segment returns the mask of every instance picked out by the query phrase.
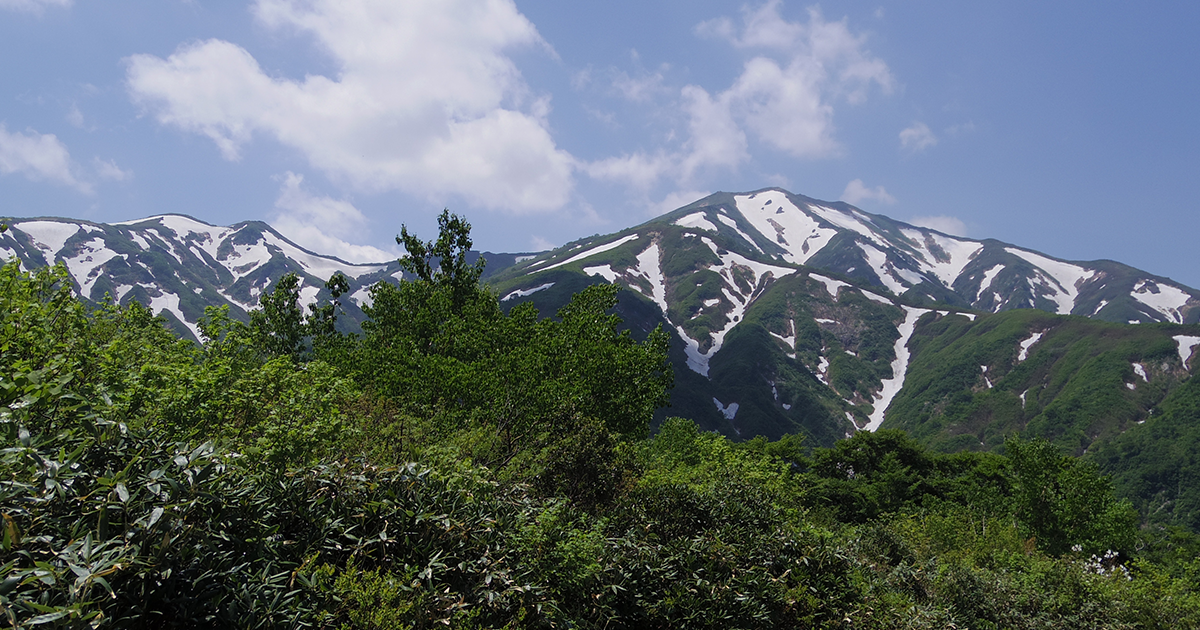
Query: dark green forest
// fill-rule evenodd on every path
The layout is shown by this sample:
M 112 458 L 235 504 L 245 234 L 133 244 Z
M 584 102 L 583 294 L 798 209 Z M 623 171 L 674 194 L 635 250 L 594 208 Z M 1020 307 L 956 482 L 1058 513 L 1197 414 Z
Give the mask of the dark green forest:
M 436 241 L 424 242 L 402 229 L 407 281 L 374 285 L 361 334 L 339 331 L 341 277 L 329 280 L 333 301 L 300 309 L 297 278 L 282 277 L 245 323 L 211 308 L 202 322 L 203 344 L 181 340 L 137 302 L 91 310 L 75 298 L 63 266 L 24 273 L 14 261 L 0 268 L 0 624 L 12 627 L 77 628 L 1180 628 L 1200 628 L 1200 539 L 1194 531 L 1152 519 L 1154 497 L 1137 495 L 1136 474 L 1154 475 L 1155 456 L 1126 441 L 1104 456 L 1123 461 L 1122 496 L 1092 461 L 1071 457 L 1050 442 L 1008 435 L 1001 453 L 929 451 L 902 431 L 861 432 L 826 449 L 795 436 L 734 442 L 675 416 L 650 429 L 673 384 L 664 330 L 634 339 L 613 313 L 615 286 L 588 286 L 552 315 L 525 303 L 504 312 L 495 293 L 479 283 L 483 263 L 468 264 L 470 225 L 444 212 Z M 1183 406 L 1165 430 L 1194 431 L 1196 409 Z

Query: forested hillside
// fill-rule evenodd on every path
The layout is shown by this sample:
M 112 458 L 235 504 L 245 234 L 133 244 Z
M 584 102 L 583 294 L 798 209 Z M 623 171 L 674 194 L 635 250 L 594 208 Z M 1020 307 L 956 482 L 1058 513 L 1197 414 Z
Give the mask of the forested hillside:
M 824 449 L 795 436 L 734 442 L 673 416 L 651 437 L 650 420 L 667 399 L 673 380 L 666 333 L 660 327 L 639 338 L 621 330 L 613 284 L 587 286 L 548 317 L 527 303 L 503 310 L 498 296 L 479 284 L 482 263 L 468 263 L 469 224 L 444 212 L 437 240 L 425 243 L 402 230 L 408 281 L 372 285 L 361 335 L 343 334 L 336 325 L 347 284 L 335 274 L 325 288 L 334 299 L 302 310 L 298 279 L 285 275 L 244 323 L 213 307 L 199 324 L 203 343 L 181 340 L 137 301 L 92 311 L 76 298 L 62 265 L 24 273 L 14 261 L 0 268 L 0 598 L 5 623 L 14 627 L 480 628 L 1200 628 L 1200 540 L 1193 531 L 1154 522 L 1150 500 L 1119 500 L 1111 480 L 1050 442 L 1004 435 L 1002 453 L 938 453 L 896 430 L 863 432 Z M 1182 437 L 1197 406 L 1188 382 L 1162 407 Z M 1115 440 L 1102 456 L 1131 471 L 1150 465 L 1134 440 Z M 1123 489 L 1137 486 L 1132 474 L 1115 478 Z

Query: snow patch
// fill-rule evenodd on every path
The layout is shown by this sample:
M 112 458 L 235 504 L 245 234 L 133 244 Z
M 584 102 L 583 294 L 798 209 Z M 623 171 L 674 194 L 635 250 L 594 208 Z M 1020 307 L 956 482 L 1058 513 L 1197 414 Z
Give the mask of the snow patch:
M 737 413 L 739 406 L 736 402 L 732 403 L 727 406 L 723 405 L 718 399 L 714 397 L 713 402 L 718 409 L 727 420 L 733 420 Z
M 1125 383 L 1125 386 L 1130 390 L 1135 390 L 1136 386 L 1132 383 Z
M 877 236 L 875 232 L 863 222 L 861 215 L 856 213 L 852 214 L 817 205 L 809 205 L 810 211 L 826 221 L 840 227 L 859 233 L 874 242 L 887 248 L 887 243 Z
M 360 309 L 371 305 L 373 301 L 370 295 L 370 286 L 364 286 L 351 295 L 350 298 Z
M 196 324 L 187 320 L 183 314 L 179 307 L 180 299 L 178 295 L 172 293 L 160 292 L 160 296 L 152 297 L 148 306 L 153 313 L 160 314 L 164 311 L 169 311 L 192 332 L 196 339 L 202 339 L 200 330 Z
M 745 241 L 757 250 L 761 252 L 762 250 L 750 236 L 740 229 L 736 221 L 726 215 L 718 213 L 718 220 L 735 230 Z
M 612 267 L 611 265 L 600 265 L 598 266 L 586 267 L 582 269 L 587 275 L 603 277 L 611 283 L 615 283 L 619 275 Z
M 48 266 L 53 266 L 56 254 L 63 249 L 66 241 L 79 232 L 81 228 L 79 224 L 56 221 L 24 221 L 11 225 L 31 237 L 38 249 L 41 249 Z
M 1177 342 L 1179 354 L 1184 367 L 1190 371 L 1188 367 L 1188 363 L 1193 353 L 1194 347 L 1200 343 L 1200 337 L 1194 336 L 1177 335 L 1172 338 Z
M 783 247 L 786 251 L 782 258 L 789 262 L 802 264 L 825 247 L 838 230 L 823 226 L 816 218 L 793 204 L 782 191 L 767 191 L 754 195 L 735 196 L 736 209 L 766 239 Z
M 1183 317 L 1180 310 L 1192 296 L 1175 286 L 1143 280 L 1136 285 L 1131 295 L 1137 300 L 1163 314 L 1170 322 L 1183 324 Z
M 976 302 L 977 302 L 981 299 L 984 292 L 989 289 L 995 277 L 1005 268 L 1004 265 L 998 264 L 985 271 L 985 272 L 978 291 L 977 293 Z
M 321 287 L 317 286 L 305 286 L 300 289 L 300 293 L 297 301 L 302 310 L 306 310 L 308 306 L 315 303 Z
M 1017 360 L 1018 362 L 1022 362 L 1027 358 L 1029 349 L 1042 338 L 1044 332 L 1035 332 L 1028 338 L 1020 342 L 1020 351 Z
M 808 277 L 819 281 L 825 285 L 826 289 L 830 294 L 832 298 L 836 300 L 838 296 L 838 292 L 841 287 L 847 287 L 852 286 L 847 283 L 820 275 L 810 273 Z
M 80 252 L 74 257 L 64 260 L 71 274 L 80 285 L 81 295 L 87 299 L 92 299 L 92 290 L 101 273 L 101 267 L 110 260 L 120 255 L 104 246 L 103 240 L 99 238 L 94 238 L 81 245 Z
M 907 344 L 914 331 L 917 320 L 924 314 L 930 312 L 928 309 L 921 309 L 905 306 L 901 306 L 905 312 L 905 319 L 899 326 L 900 337 L 895 343 L 894 351 L 896 357 L 892 363 L 893 378 L 883 380 L 881 390 L 877 393 L 873 411 L 867 424 L 864 429 L 872 432 L 878 429 L 884 420 L 886 410 L 903 386 L 910 354 L 907 348 Z
M 568 259 L 545 268 L 544 271 L 550 270 L 556 268 L 614 249 L 626 243 L 630 242 L 639 238 L 639 234 L 632 234 L 617 240 L 589 249 Z
M 897 295 L 903 294 L 909 287 L 901 283 L 893 272 L 894 268 L 887 260 L 886 253 L 878 248 L 868 244 L 858 243 L 859 248 L 863 251 L 868 263 L 875 272 L 880 281 L 892 292 Z
M 718 232 L 718 227 L 709 220 L 705 212 L 697 212 L 676 220 L 674 224 L 681 227 L 690 228 L 697 228 L 708 231 L 714 232 Z
M 551 288 L 555 283 L 551 282 L 529 289 L 521 289 L 515 290 L 503 297 L 500 301 L 508 301 L 517 297 L 526 297 L 543 290 Z
M 1069 263 L 1056 260 L 1030 252 L 1013 248 L 1004 248 L 1008 253 L 1017 256 L 1038 267 L 1050 275 L 1061 292 L 1056 291 L 1052 298 L 1058 305 L 1057 314 L 1070 314 L 1074 307 L 1074 302 L 1078 295 L 1078 285 L 1085 281 L 1094 277 L 1097 272 Z
M 922 264 L 922 270 L 933 274 L 948 287 L 953 285 L 965 267 L 982 249 L 982 243 L 916 230 L 906 229 L 901 232 L 916 243 Z M 947 256 L 949 260 L 939 260 L 929 246 L 931 242 Z
M 864 297 L 877 302 L 889 305 L 893 305 L 892 301 L 877 294 L 864 290 L 860 290 Z
M 1144 382 L 1148 382 L 1148 377 L 1147 373 L 1142 364 L 1138 363 L 1131 363 L 1132 367 L 1134 371 Z

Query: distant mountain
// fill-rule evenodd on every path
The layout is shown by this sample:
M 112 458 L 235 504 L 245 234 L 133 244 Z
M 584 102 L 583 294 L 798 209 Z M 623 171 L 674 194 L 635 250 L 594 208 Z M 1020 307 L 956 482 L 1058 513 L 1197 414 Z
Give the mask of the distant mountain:
M 17 257 L 25 268 L 32 269 L 61 262 L 67 266 L 82 298 L 96 305 L 107 295 L 119 303 L 138 300 L 163 316 L 180 335 L 199 339 L 198 321 L 207 306 L 229 305 L 233 317 L 245 319 L 247 311 L 257 306 L 259 295 L 284 273 L 295 272 L 301 279 L 301 299 L 305 305 L 330 298 L 323 284 L 337 271 L 347 276 L 352 290 L 344 305 L 352 324 L 362 320 L 361 306 L 368 300 L 368 287 L 379 280 L 400 278 L 403 273 L 397 261 L 377 264 L 352 264 L 330 256 L 319 255 L 295 244 L 263 222 L 249 221 L 226 227 L 213 226 L 186 216 L 169 214 L 139 220 L 108 224 L 58 218 L 11 219 L 9 231 L 0 235 L 0 258 Z M 484 253 L 491 273 L 513 264 L 521 255 Z
M 1070 318 L 1031 314 L 1078 315 L 1095 320 L 1076 341 L 1102 353 L 1098 339 L 1130 334 L 1174 348 L 1159 373 L 1186 376 L 1191 354 L 1184 339 L 1200 333 L 1190 325 L 1200 319 L 1199 291 L 1112 261 L 1071 262 L 998 241 L 959 238 L 866 212 L 840 202 L 823 202 L 773 188 L 742 194 L 717 193 L 641 225 L 610 235 L 583 239 L 511 267 L 492 280 L 508 305 L 528 300 L 549 313 L 587 282 L 616 282 L 628 290 L 620 307 L 627 320 L 643 331 L 660 322 L 676 335 L 677 385 L 670 410 L 734 437 L 804 432 L 825 444 L 858 430 L 903 425 L 951 448 L 995 448 L 1006 431 L 1042 426 L 1050 438 L 1070 432 L 1042 417 L 1061 411 L 1051 404 L 1079 365 L 1058 365 L 1050 393 L 1014 391 L 1013 401 L 1035 400 L 999 427 L 980 418 L 990 412 L 977 405 L 969 413 L 949 402 L 988 390 L 1031 354 L 1059 339 L 1053 331 Z M 928 340 L 933 331 L 951 330 L 969 337 L 1003 326 L 1009 336 L 992 340 L 991 355 L 976 361 L 969 379 L 933 401 L 910 387 L 945 364 L 925 359 L 937 344 Z M 1119 424 L 1147 415 L 1157 401 L 1142 396 Z M 1113 333 L 1105 322 L 1177 325 Z M 1094 428 L 1071 426 L 1086 435 L 1069 443 L 1079 453 L 1099 435 Z M 968 424 L 980 429 L 974 440 L 958 437 Z M 1122 397 L 1127 395 L 1129 379 L 1113 384 Z M 1139 358 L 1124 361 L 1126 373 Z
M 693 418 L 702 425 L 736 437 L 802 432 L 825 444 L 858 430 L 898 425 L 929 435 L 955 445 L 967 444 L 955 431 L 982 422 L 943 401 L 925 400 L 911 385 L 958 359 L 926 360 L 937 343 L 925 340 L 935 330 L 975 336 L 1009 321 L 1024 321 L 989 361 L 979 358 L 978 372 L 945 395 L 977 395 L 1014 368 L 1022 339 L 1054 340 L 1055 318 L 1006 317 L 1006 312 L 1072 314 L 1106 322 L 1178 325 L 1157 330 L 1160 338 L 1191 337 L 1190 326 L 1200 319 L 1200 292 L 1113 261 L 1071 262 L 998 241 L 961 238 L 871 214 L 844 203 L 820 201 L 773 188 L 744 194 L 718 193 L 621 233 L 587 238 L 543 254 L 487 254 L 489 279 L 506 306 L 529 300 L 549 315 L 590 282 L 615 282 L 625 287 L 618 308 L 630 327 L 644 332 L 661 323 L 673 333 L 677 381 L 670 413 Z M 401 278 L 399 263 L 353 264 L 305 250 L 260 221 L 219 228 L 178 214 L 107 225 L 56 218 L 16 219 L 0 238 L 0 256 L 16 256 L 28 268 L 64 262 L 84 299 L 97 304 L 107 294 L 119 302 L 142 300 L 183 335 L 198 337 L 197 322 L 206 306 L 229 305 L 234 317 L 244 317 L 276 278 L 289 271 L 299 274 L 304 304 L 328 298 L 323 283 L 339 271 L 351 282 L 345 325 L 356 327 L 371 284 Z M 1038 394 L 1037 401 L 1004 426 L 1021 429 L 1056 409 Z M 1182 376 L 1190 357 L 1180 344 L 1173 368 L 1157 370 Z M 1154 402 L 1146 398 L 1138 407 L 1145 414 Z M 992 448 L 998 437 L 973 441 Z

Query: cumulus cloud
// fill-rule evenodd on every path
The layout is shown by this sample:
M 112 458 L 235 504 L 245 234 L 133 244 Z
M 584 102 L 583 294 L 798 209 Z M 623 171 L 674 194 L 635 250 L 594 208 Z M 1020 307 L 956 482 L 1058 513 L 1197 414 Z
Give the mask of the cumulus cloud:
M 900 132 L 899 137 L 902 148 L 914 152 L 919 152 L 937 144 L 938 139 L 927 125 L 922 122 L 914 122 L 914 124 L 905 129 Z
M 885 204 L 893 204 L 897 200 L 882 186 L 878 186 L 874 188 L 870 188 L 865 185 L 861 179 L 855 179 L 848 183 L 844 191 L 841 196 L 841 199 L 849 204 L 856 205 L 863 201 L 874 201 Z
M 288 171 L 284 177 L 279 196 L 275 204 L 276 211 L 269 221 L 273 227 L 292 241 L 314 252 L 338 257 L 349 262 L 366 263 L 383 262 L 398 258 L 398 253 L 385 251 L 375 247 L 351 244 L 347 239 L 355 239 L 361 236 L 368 223 L 366 217 L 349 202 L 313 194 L 303 186 L 303 176 Z
M 72 6 L 72 0 L 0 0 L 0 9 L 4 9 L 18 11 L 40 14 L 44 9 L 56 7 L 66 8 Z
M 65 145 L 53 134 L 40 134 L 31 129 L 24 132 L 9 132 L 4 124 L 0 122 L 0 174 L 20 174 L 34 181 L 48 181 L 73 188 L 85 193 L 91 193 L 93 188 L 87 183 L 79 180 L 74 173 L 76 168 Z
M 116 181 L 127 181 L 133 177 L 132 172 L 120 168 L 112 159 L 104 160 L 97 157 L 93 159 L 93 167 L 96 175 L 102 179 Z
M 226 159 L 237 160 L 242 147 L 258 133 L 299 151 L 312 165 L 337 180 L 368 191 L 398 190 L 439 199 L 448 194 L 458 195 L 475 205 L 520 213 L 556 210 L 566 203 L 573 189 L 574 158 L 557 147 L 547 128 L 548 100 L 533 96 L 507 52 L 518 47 L 549 47 L 510 0 L 413 0 L 257 0 L 252 11 L 264 27 L 309 37 L 337 65 L 337 73 L 295 80 L 268 75 L 249 52 L 234 43 L 213 39 L 183 45 L 166 59 L 144 54 L 127 58 L 127 84 L 132 99 L 161 123 L 210 137 Z
M 946 234 L 957 236 L 967 236 L 967 230 L 964 222 L 956 217 L 941 215 L 937 216 L 921 216 L 910 219 L 909 223 L 919 226 L 933 229 Z
M 744 11 L 740 25 L 727 17 L 704 22 L 695 27 L 698 35 L 723 41 L 740 50 L 751 51 L 753 56 L 744 63 L 741 73 L 727 89 L 712 91 L 696 84 L 681 88 L 675 109 L 687 117 L 687 135 L 675 149 L 629 154 L 584 165 L 585 170 L 595 178 L 624 181 L 641 190 L 667 176 L 682 186 L 695 185 L 698 173 L 708 169 L 733 170 L 750 159 L 750 138 L 797 158 L 817 159 L 835 156 L 844 151 L 835 136 L 834 115 L 838 102 L 860 103 L 874 87 L 888 94 L 895 84 L 886 63 L 868 53 L 863 36 L 852 33 L 845 20 L 827 22 L 818 8 L 808 10 L 806 21 L 789 21 L 780 15 L 781 0 L 770 0 L 760 7 Z

